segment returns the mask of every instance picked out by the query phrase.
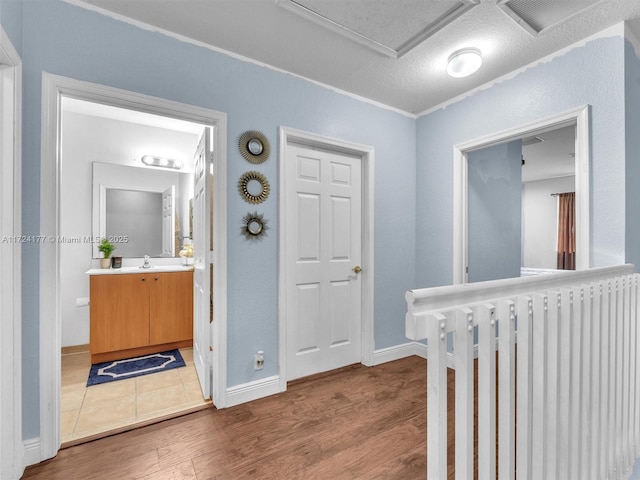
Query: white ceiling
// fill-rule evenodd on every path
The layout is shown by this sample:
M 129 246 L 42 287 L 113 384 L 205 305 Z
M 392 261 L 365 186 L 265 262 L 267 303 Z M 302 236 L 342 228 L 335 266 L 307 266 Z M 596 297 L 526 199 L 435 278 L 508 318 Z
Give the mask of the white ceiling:
M 142 164 L 141 159 L 144 154 L 175 159 L 183 163 L 182 173 L 193 173 L 194 165 L 194 155 L 201 135 L 205 127 L 203 125 L 172 118 L 76 99 L 63 95 L 62 102 L 63 118 L 69 113 L 77 115 L 81 120 L 65 124 L 63 130 L 66 137 L 81 136 L 92 141 L 94 147 L 88 158 L 93 161 L 156 169 Z
M 66 0 L 71 3 L 142 23 L 245 57 L 410 113 L 421 113 L 586 38 L 626 19 L 635 35 L 640 37 L 640 0 L 206 0 Z M 483 52 L 483 65 L 475 75 L 461 79 L 451 79 L 444 70 L 450 53 L 465 47 L 477 47 Z
M 522 155 L 525 162 L 522 168 L 522 181 L 526 182 L 575 175 L 575 136 L 576 126 L 572 125 L 543 133 L 523 139 Z M 526 141 L 531 138 L 543 140 L 526 146 Z
M 204 129 L 203 125 L 178 119 L 107 105 L 81 100 L 64 95 L 62 103 L 63 110 L 85 115 L 89 115 L 118 121 L 141 125 L 179 132 L 193 134 L 196 138 L 196 144 Z

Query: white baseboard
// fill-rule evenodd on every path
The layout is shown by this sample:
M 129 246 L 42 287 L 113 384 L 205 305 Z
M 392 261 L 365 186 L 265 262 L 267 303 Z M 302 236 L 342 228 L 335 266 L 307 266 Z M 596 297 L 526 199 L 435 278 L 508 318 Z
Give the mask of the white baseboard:
M 23 441 L 23 464 L 26 466 L 34 465 L 43 461 L 41 455 L 40 438 L 38 437 Z
M 283 391 L 280 387 L 280 375 L 273 376 L 227 388 L 227 403 L 226 407 L 230 407 L 279 393 Z M 420 342 L 409 342 L 404 344 L 377 350 L 373 354 L 373 366 L 416 355 L 426 359 L 427 346 Z
M 425 343 L 417 342 L 417 340 L 414 344 L 415 353 L 414 354 L 422 358 L 427 359 L 427 346 Z
M 227 407 L 230 407 L 272 395 L 280 393 L 280 377 L 277 375 L 231 387 L 227 389 Z
M 427 348 L 426 345 L 416 341 L 374 351 L 373 361 L 374 359 L 373 365 L 379 365 L 388 362 L 397 360 L 415 355 L 426 358 L 426 352 Z

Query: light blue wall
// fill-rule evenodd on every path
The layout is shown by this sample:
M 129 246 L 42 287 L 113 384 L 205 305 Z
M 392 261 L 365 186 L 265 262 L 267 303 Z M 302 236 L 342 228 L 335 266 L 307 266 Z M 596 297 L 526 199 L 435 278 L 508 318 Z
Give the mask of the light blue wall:
M 522 217 L 522 140 L 515 140 L 510 142 L 492 146 L 468 153 L 468 282 L 474 282 L 516 277 L 520 276 L 522 241 L 521 235 Z
M 640 61 L 632 44 L 628 40 L 625 44 L 625 91 L 626 95 L 625 116 L 626 146 L 626 174 L 625 178 L 627 203 L 626 216 L 626 261 L 635 265 L 638 272 L 640 268 L 640 212 L 638 208 L 640 204 Z
M 368 104 L 300 79 L 164 36 L 55 0 L 0 0 L 2 22 L 23 57 L 24 96 L 23 107 L 23 234 L 39 234 L 41 76 L 43 71 L 223 111 L 228 114 L 228 264 L 228 379 L 231 386 L 277 374 L 277 319 L 278 211 L 277 127 L 287 126 L 375 147 L 375 349 L 404 344 L 404 292 L 411 288 L 452 283 L 452 145 L 586 104 L 592 105 L 592 266 L 618 263 L 624 260 L 625 223 L 625 158 L 623 37 L 598 39 L 436 112 L 414 119 Z M 24 438 L 39 436 L 38 339 L 39 319 L 39 251 L 26 243 L 23 248 L 23 384 Z M 271 183 L 271 197 L 258 207 L 270 224 L 269 234 L 262 242 L 247 243 L 240 234 L 241 218 L 255 208 L 244 202 L 234 188 L 241 173 L 251 168 L 263 172 Z M 271 141 L 273 154 L 264 165 L 249 165 L 234 147 L 241 132 L 250 129 L 262 130 Z M 264 349 L 269 360 L 264 370 L 255 373 L 251 365 L 254 351 Z
M 277 130 L 281 125 L 373 146 L 375 151 L 375 341 L 377 349 L 404 343 L 404 292 L 414 286 L 415 218 L 415 119 L 357 100 L 292 76 L 261 67 L 117 21 L 105 16 L 54 0 L 24 2 L 23 63 L 24 69 L 23 234 L 39 233 L 41 76 L 46 72 L 120 88 L 226 112 L 228 116 L 228 362 L 228 382 L 231 386 L 277 374 L 278 343 L 277 296 L 278 272 L 278 206 Z M 38 435 L 39 252 L 25 244 L 23 265 L 24 369 L 24 436 L 29 439 Z M 270 222 L 268 236 L 259 242 L 247 242 L 240 233 L 242 216 L 256 208 L 244 202 L 235 188 L 241 173 L 254 168 L 265 174 L 271 185 L 271 196 L 257 209 Z M 272 145 L 271 159 L 259 166 L 250 165 L 241 157 L 235 146 L 241 133 L 249 128 L 265 132 Z M 262 371 L 254 372 L 252 365 L 253 354 L 260 348 L 266 352 L 267 364 Z
M 420 117 L 417 121 L 417 170 L 416 285 L 422 287 L 451 284 L 452 280 L 452 149 L 454 145 L 537 120 L 587 104 L 591 105 L 591 266 L 600 266 L 621 263 L 625 258 L 625 205 L 624 182 L 625 169 L 623 36 L 596 39 L 529 69 L 454 104 Z
M 7 34 L 19 55 L 22 55 L 22 0 L 0 0 L 0 23 Z

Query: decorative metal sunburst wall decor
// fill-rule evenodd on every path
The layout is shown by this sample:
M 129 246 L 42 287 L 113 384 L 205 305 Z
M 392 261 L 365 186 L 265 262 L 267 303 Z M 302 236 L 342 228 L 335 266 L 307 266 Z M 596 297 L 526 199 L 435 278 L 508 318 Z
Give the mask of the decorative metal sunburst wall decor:
M 252 213 L 250 212 L 245 215 L 242 220 L 243 224 L 241 228 L 241 233 L 245 236 L 247 240 L 257 240 L 265 234 L 269 228 L 267 225 L 267 220 L 264 219 L 263 214 L 258 214 L 256 210 Z
M 251 130 L 243 133 L 240 137 L 238 145 L 241 155 L 248 161 L 255 164 L 263 163 L 269 157 L 270 151 L 270 145 L 268 139 L 260 132 Z
M 256 171 L 250 171 L 244 173 L 240 178 L 238 184 L 238 188 L 241 195 L 247 202 L 254 204 L 260 204 L 268 198 L 270 189 L 269 183 L 264 175 Z

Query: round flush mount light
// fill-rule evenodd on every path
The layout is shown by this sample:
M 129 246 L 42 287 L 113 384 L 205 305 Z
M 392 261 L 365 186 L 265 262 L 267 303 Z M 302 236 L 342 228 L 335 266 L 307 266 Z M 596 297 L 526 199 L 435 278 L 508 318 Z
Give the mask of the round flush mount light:
M 481 53 L 478 49 L 472 48 L 465 48 L 455 52 L 448 58 L 447 72 L 451 77 L 458 78 L 469 76 L 478 70 L 482 63 L 482 58 Z

